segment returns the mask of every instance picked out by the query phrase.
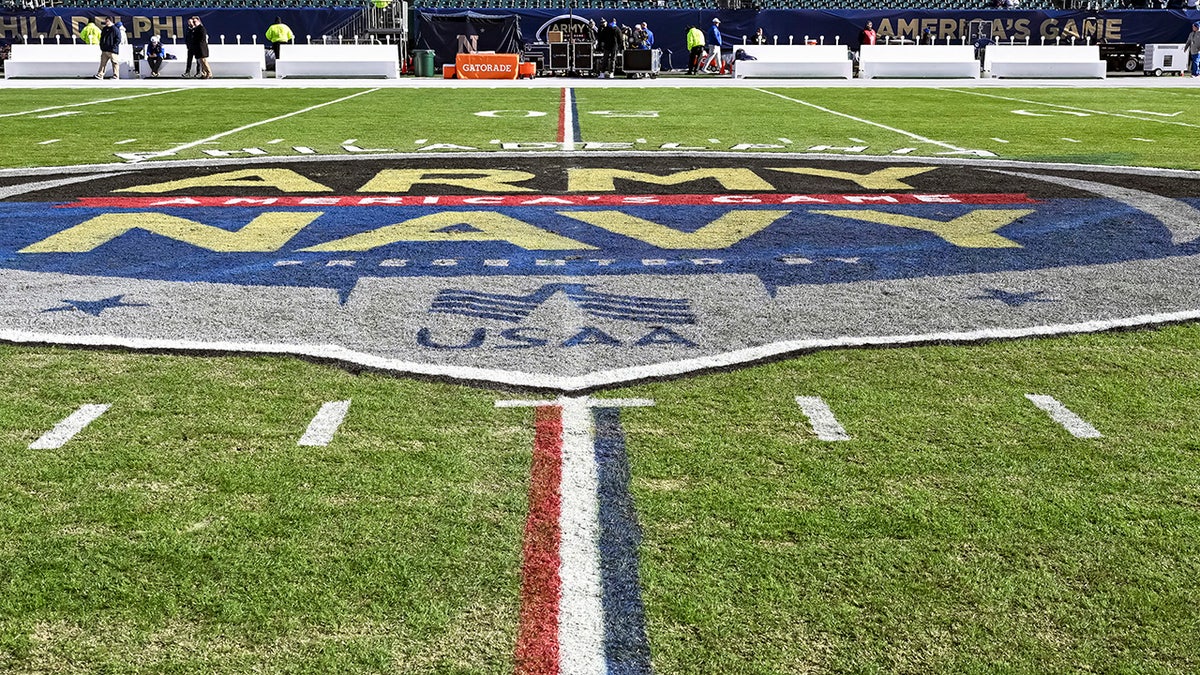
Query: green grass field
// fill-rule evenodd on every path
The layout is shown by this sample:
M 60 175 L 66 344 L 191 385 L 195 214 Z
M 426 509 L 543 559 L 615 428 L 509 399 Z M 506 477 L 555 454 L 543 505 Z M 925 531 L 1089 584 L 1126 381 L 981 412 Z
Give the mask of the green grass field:
M 656 406 L 623 411 L 637 515 L 643 529 L 639 569 L 655 673 L 1187 673 L 1200 671 L 1200 325 L 1184 324 L 1149 330 L 979 344 L 823 351 L 736 370 L 600 391 L 598 397 L 651 398 Z M 191 356 L 3 345 L 0 356 L 0 671 L 19 673 L 512 673 L 523 543 L 534 413 L 493 406 L 526 393 L 362 372 L 285 357 Z M 578 90 L 581 140 L 652 150 L 669 143 L 725 151 L 740 143 L 785 146 L 748 153 L 867 145 L 866 154 L 988 150 L 1000 158 L 1194 169 L 1200 91 L 1192 89 Z M 555 141 L 559 90 L 378 90 L 283 118 L 356 91 L 215 89 L 156 92 L 125 90 L 26 90 L 0 99 L 0 137 L 7 168 L 121 162 L 114 153 L 157 153 L 185 146 L 171 159 L 204 159 L 203 151 L 252 148 L 287 156 L 296 145 L 328 155 L 355 148 L 409 152 L 437 143 L 481 148 Z M 109 411 L 61 449 L 32 451 L 27 446 L 74 410 L 85 403 L 111 403 Z M 346 422 L 327 447 L 298 447 L 296 440 L 323 401 L 353 400 Z M 834 406 L 852 441 L 819 442 L 794 402 L 799 395 L 820 396 Z M 1031 394 L 1051 394 L 1100 430 L 1103 439 L 1076 439 L 1025 400 Z M 541 117 L 479 117 L 485 110 L 546 111 Z M 77 104 L 144 93 L 151 95 L 83 106 Z

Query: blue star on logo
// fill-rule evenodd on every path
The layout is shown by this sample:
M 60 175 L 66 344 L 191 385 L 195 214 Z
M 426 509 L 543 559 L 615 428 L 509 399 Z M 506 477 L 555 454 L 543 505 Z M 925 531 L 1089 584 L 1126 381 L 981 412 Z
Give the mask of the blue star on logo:
M 1058 302 L 1054 299 L 1037 297 L 1045 293 L 1045 291 L 1017 292 L 1011 292 L 1000 289 L 983 289 L 984 294 L 970 297 L 969 299 L 986 300 L 998 300 L 1010 307 L 1018 307 L 1028 303 Z
M 46 309 L 42 312 L 53 312 L 78 310 L 93 316 L 99 316 L 104 310 L 120 307 L 144 307 L 149 305 L 142 303 L 129 303 L 123 302 L 124 294 L 97 300 L 80 300 L 64 299 L 65 306 Z

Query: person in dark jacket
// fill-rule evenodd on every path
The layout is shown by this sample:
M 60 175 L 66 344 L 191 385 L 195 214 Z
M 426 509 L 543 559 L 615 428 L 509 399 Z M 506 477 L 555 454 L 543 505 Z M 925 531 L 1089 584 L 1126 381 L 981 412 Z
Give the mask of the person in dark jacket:
M 602 56 L 600 78 L 612 78 L 615 72 L 616 62 L 616 55 L 624 48 L 624 35 L 617 25 L 617 21 L 613 20 L 598 31 L 598 41 Z
M 118 55 L 121 39 L 111 17 L 105 17 L 99 43 L 101 54 L 99 69 L 94 79 L 104 79 L 107 66 L 111 61 L 113 73 L 113 79 L 120 79 Z
M 183 35 L 187 53 L 187 57 L 183 77 L 187 78 L 192 76 L 193 66 L 195 59 L 195 54 L 192 47 L 193 43 L 192 35 L 195 25 L 193 18 L 188 18 L 186 22 Z M 198 63 L 195 73 L 199 75 Z
M 202 79 L 209 79 L 213 77 L 208 63 L 209 49 L 207 33 L 206 29 L 198 16 L 192 16 L 193 28 L 191 36 L 190 47 L 196 57 L 198 64 L 199 73 L 198 77 Z

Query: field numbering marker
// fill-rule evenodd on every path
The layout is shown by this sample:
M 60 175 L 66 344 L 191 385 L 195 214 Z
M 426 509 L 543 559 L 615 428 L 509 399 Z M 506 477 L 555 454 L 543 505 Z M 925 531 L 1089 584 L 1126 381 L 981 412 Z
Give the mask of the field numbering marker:
M 496 401 L 496 408 L 535 407 L 535 439 L 523 549 L 521 603 L 515 661 L 517 675 L 604 675 L 610 671 L 630 675 L 650 675 L 651 671 L 636 554 L 641 538 L 629 490 L 629 467 L 619 408 L 653 406 L 653 401 L 645 399 L 594 399 L 585 396 L 536 401 Z
M 819 440 L 826 441 L 847 441 L 851 439 L 824 400 L 819 397 L 796 396 L 795 400 L 804 414 L 809 420 L 814 432 Z
M 322 447 L 328 445 L 344 420 L 350 406 L 351 400 L 344 400 L 324 403 L 311 421 L 302 437 L 298 442 L 298 446 L 309 446 Z
M 69 416 L 58 423 L 48 432 L 29 445 L 28 449 L 38 450 L 43 449 L 56 449 L 61 447 L 111 407 L 107 404 L 84 404 Z
M 1039 408 L 1046 412 L 1051 418 L 1062 426 L 1075 437 L 1084 439 L 1101 438 L 1102 434 L 1095 428 L 1053 397 L 1045 395 L 1025 394 L 1026 398 Z

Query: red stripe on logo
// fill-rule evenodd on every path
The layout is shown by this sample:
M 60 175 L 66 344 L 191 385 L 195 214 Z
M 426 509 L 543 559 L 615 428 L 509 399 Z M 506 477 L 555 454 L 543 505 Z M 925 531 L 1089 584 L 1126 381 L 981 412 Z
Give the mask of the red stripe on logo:
M 151 197 L 84 197 L 63 206 L 95 208 L 131 208 L 250 207 L 257 208 L 280 207 L 362 207 L 379 206 L 516 207 L 525 206 L 549 208 L 573 206 L 661 206 L 687 205 L 708 206 L 768 205 L 822 206 L 829 205 L 873 206 L 937 204 L 1032 204 L 1038 202 L 1024 194 L 997 193 L 971 194 L 896 193 L 878 194 L 809 194 L 771 193 L 767 194 L 615 194 L 593 195 L 441 195 L 419 196 L 277 196 L 173 196 Z
M 560 529 L 562 458 L 562 414 L 559 406 L 541 406 L 536 409 L 535 432 L 529 498 L 529 512 L 524 533 L 521 598 L 515 671 L 517 675 L 558 675 L 558 619 L 561 584 L 559 575 L 560 555 Z

